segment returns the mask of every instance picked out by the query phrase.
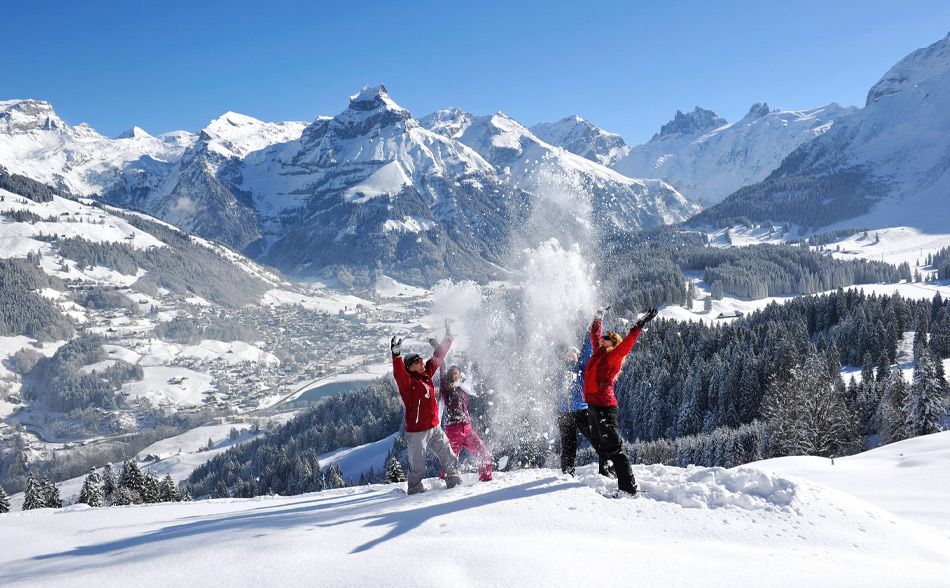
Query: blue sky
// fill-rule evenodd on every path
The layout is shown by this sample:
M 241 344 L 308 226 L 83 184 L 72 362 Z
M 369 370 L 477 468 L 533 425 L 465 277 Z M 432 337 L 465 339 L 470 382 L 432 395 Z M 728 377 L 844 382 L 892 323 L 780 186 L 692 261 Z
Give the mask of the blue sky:
M 67 2 L 36 0 L 5 5 L 4 47 L 0 54 L 0 99 L 32 97 L 49 100 L 69 123 L 87 122 L 110 136 L 136 124 L 155 134 L 176 129 L 196 130 L 229 109 L 268 120 L 312 120 L 316 115 L 338 113 L 361 84 L 385 83 L 395 100 L 419 116 L 448 105 L 483 114 L 501 110 L 530 125 L 578 113 L 635 144 L 646 140 L 679 109 L 710 108 L 731 121 L 742 116 L 753 102 L 765 100 L 773 107 L 804 108 L 832 102 L 863 105 L 866 90 L 899 58 L 946 35 L 950 27 L 950 3 L 941 1 L 866 2 L 833 0 L 784 2 L 675 1 L 663 2 L 377 2 L 335 3 L 266 1 L 194 2 L 161 1 Z

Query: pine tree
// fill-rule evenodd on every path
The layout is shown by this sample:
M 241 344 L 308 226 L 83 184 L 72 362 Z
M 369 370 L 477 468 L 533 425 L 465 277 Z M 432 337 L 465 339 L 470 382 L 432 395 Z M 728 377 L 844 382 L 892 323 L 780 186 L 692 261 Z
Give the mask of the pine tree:
M 42 491 L 45 507 L 50 508 L 61 508 L 63 506 L 59 491 L 54 482 L 47 476 L 42 480 Z
M 387 465 L 386 478 L 389 483 L 396 483 L 405 482 L 405 477 L 400 463 L 394 454 L 390 459 Z
M 914 370 L 913 382 L 908 392 L 904 406 L 906 431 L 909 436 L 915 436 L 933 433 L 940 431 L 940 420 L 946 413 L 942 400 L 943 388 L 939 378 L 933 356 L 927 349 L 923 349 L 920 354 L 920 358 Z
M 326 487 L 330 489 L 343 488 L 345 484 L 342 474 L 342 472 L 338 464 L 334 463 L 327 468 L 326 481 Z
M 28 478 L 22 508 L 23 511 L 42 508 L 46 508 L 45 496 L 42 485 L 31 471 Z
M 160 501 L 160 482 L 157 476 L 153 470 L 147 470 L 146 475 L 145 473 L 143 484 L 142 499 L 144 503 L 156 503 Z
M 226 483 L 222 480 L 218 480 L 212 493 L 211 494 L 211 498 L 229 498 L 230 494 Z
M 913 354 L 915 363 L 918 362 L 921 352 L 928 347 L 928 343 L 930 320 L 930 309 L 919 307 L 915 321 L 915 332 L 913 342 Z
M 135 504 L 140 502 L 140 497 L 134 494 L 127 488 L 123 486 L 119 486 L 112 495 L 111 504 L 115 506 L 121 506 Z
M 160 486 L 160 502 L 181 502 L 182 497 L 178 489 L 170 475 L 166 475 L 162 480 Z
M 817 355 L 810 355 L 802 366 L 793 368 L 788 380 L 773 380 L 771 391 L 763 406 L 764 413 L 769 424 L 777 450 L 783 455 L 816 455 L 828 457 L 845 451 L 856 440 L 853 418 L 840 394 L 840 388 L 830 376 L 824 359 Z
M 95 468 L 91 468 L 89 473 L 85 479 L 77 502 L 89 505 L 91 507 L 99 507 L 104 506 L 104 499 L 102 493 L 102 481 L 98 472 Z
M 878 420 L 880 424 L 880 430 L 881 444 L 893 443 L 907 438 L 905 408 L 907 393 L 907 385 L 899 367 L 895 367 L 884 382 L 884 389 L 878 412 Z
M 102 478 L 102 495 L 104 504 L 108 505 L 113 503 L 113 495 L 118 489 L 120 485 L 117 474 L 111 462 L 106 464 Z
M 123 469 L 120 480 L 121 487 L 129 491 L 133 504 L 141 503 L 144 490 L 145 479 L 134 459 L 127 459 L 123 464 Z
M 0 514 L 8 513 L 10 510 L 10 503 L 9 498 L 7 494 L 0 485 Z

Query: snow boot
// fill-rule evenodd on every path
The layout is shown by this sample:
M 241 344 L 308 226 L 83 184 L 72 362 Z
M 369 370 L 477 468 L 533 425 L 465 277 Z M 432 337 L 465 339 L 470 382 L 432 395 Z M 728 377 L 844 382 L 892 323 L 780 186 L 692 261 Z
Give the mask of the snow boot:
M 418 485 L 414 486 L 407 486 L 407 495 L 420 494 L 426 492 L 426 490 L 423 484 L 419 483 Z
M 461 477 L 457 474 L 453 474 L 447 476 L 445 480 L 446 488 L 451 489 L 461 484 Z

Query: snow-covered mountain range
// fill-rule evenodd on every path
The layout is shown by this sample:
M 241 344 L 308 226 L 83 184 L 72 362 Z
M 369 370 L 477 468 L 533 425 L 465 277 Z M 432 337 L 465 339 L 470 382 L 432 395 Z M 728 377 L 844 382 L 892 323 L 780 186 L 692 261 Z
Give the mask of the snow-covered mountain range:
M 659 178 L 673 185 L 683 195 L 707 205 L 717 203 L 741 187 L 761 181 L 779 166 L 784 158 L 799 146 L 828 131 L 834 123 L 857 111 L 834 104 L 807 110 L 771 110 L 766 103 L 755 103 L 741 120 L 730 123 L 710 110 L 697 107 L 687 114 L 680 111 L 645 144 L 631 147 L 625 144 L 620 136 L 603 130 L 578 116 L 568 117 L 557 122 L 536 125 L 531 129 L 540 138 L 571 152 L 604 164 L 629 177 L 646 178 Z
M 630 150 L 620 135 L 603 130 L 584 118 L 574 115 L 565 118 L 553 123 L 542 123 L 532 126 L 530 130 L 540 139 L 552 145 L 556 145 L 576 154 L 596 162 L 609 166 L 625 155 Z
M 684 194 L 708 205 L 718 202 L 741 187 L 760 181 L 779 166 L 784 158 L 796 148 L 829 130 L 838 121 L 854 112 L 855 108 L 844 108 L 834 104 L 807 110 L 770 110 L 767 104 L 756 102 L 742 119 L 730 124 L 710 111 L 698 108 L 687 114 L 678 111 L 676 117 L 648 142 L 630 149 L 623 158 L 613 163 L 614 169 L 627 175 L 642 177 L 659 177 L 669 182 Z
M 792 152 L 777 170 L 762 182 L 740 190 L 696 220 L 722 222 L 741 216 L 756 220 L 788 220 L 813 227 L 840 224 L 869 227 L 905 225 L 927 230 L 945 231 L 950 219 L 950 157 L 950 40 L 949 36 L 929 46 L 913 52 L 896 64 L 869 90 L 865 106 L 851 116 L 838 121 L 830 130 Z
M 197 133 L 176 132 L 154 137 L 137 127 L 110 140 L 84 124 L 68 126 L 45 101 L 23 100 L 0 102 L 0 164 L 11 171 L 121 206 L 145 211 L 204 237 L 213 238 L 296 275 L 326 274 L 367 276 L 379 268 L 413 283 L 429 283 L 446 276 L 488 279 L 500 275 L 502 258 L 510 237 L 544 192 L 570 189 L 594 208 L 594 227 L 605 230 L 634 229 L 685 220 L 699 208 L 663 181 L 631 179 L 594 162 L 547 144 L 522 125 L 502 114 L 479 118 L 457 110 L 441 111 L 419 121 L 393 100 L 383 86 L 364 87 L 337 117 L 319 117 L 310 124 L 295 122 L 269 123 L 229 111 Z
M 569 210 L 577 205 L 578 199 L 589 201 L 595 226 L 604 231 L 620 228 L 632 229 L 674 223 L 676 219 L 696 213 L 700 209 L 663 181 L 635 179 L 625 176 L 567 150 L 558 148 L 545 142 L 517 121 L 501 112 L 486 116 L 477 116 L 454 109 L 444 109 L 422 120 L 423 124 L 470 147 L 487 160 L 505 180 L 548 202 L 560 202 Z

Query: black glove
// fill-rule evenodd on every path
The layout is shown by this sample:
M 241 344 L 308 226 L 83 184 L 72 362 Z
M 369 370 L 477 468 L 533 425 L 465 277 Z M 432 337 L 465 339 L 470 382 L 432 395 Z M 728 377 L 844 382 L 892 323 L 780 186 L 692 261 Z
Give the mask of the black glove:
M 401 353 L 401 347 L 403 339 L 393 336 L 391 340 L 391 352 L 393 357 L 398 357 Z
M 439 344 L 438 340 L 434 338 L 430 338 L 429 337 L 428 342 L 433 348 L 434 349 L 438 348 Z
M 646 314 L 635 323 L 635 326 L 642 329 L 647 323 L 651 321 L 657 316 L 658 312 L 659 311 L 655 308 L 649 310 Z

